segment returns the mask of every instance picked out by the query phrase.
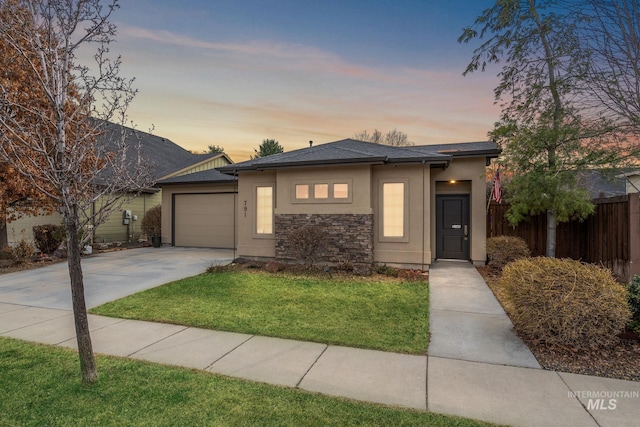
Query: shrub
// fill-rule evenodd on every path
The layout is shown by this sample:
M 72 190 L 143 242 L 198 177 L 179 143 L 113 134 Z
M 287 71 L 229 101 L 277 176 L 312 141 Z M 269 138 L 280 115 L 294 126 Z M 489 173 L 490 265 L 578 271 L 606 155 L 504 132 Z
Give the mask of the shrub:
M 33 230 L 35 246 L 44 254 L 50 254 L 59 248 L 65 237 L 65 229 L 60 225 L 49 224 L 45 225 L 34 226 Z
M 378 266 L 377 270 L 378 274 L 380 274 L 391 277 L 398 277 L 399 273 L 399 269 L 388 266 L 386 263 L 381 266 Z
M 0 260 L 9 260 L 13 261 L 14 260 L 14 256 L 12 247 L 8 246 L 4 246 L 4 247 L 0 249 Z
M 18 264 L 24 263 L 29 260 L 33 256 L 35 252 L 35 248 L 33 244 L 29 242 L 24 239 L 22 239 L 17 245 L 11 248 L 12 253 L 11 258 Z
M 628 284 L 627 291 L 628 289 L 628 297 L 627 297 L 630 310 L 631 310 L 633 322 L 640 323 L 640 275 L 634 275 L 632 282 Z
M 299 260 L 303 260 L 307 265 L 312 265 L 319 254 L 327 245 L 328 234 L 322 227 L 313 225 L 314 226 L 306 226 L 295 229 L 288 234 L 288 244 L 291 251 Z
M 630 317 L 630 312 L 627 304 L 626 291 L 614 278 L 610 270 L 572 260 L 540 257 L 522 259 L 512 262 L 504 268 L 500 282 L 513 309 L 511 316 L 517 330 L 524 336 L 536 341 L 554 345 L 583 349 L 609 346 L 618 342 L 617 334 L 623 330 Z
M 141 229 L 148 237 L 157 236 L 161 236 L 161 205 L 158 205 L 151 208 L 147 211 L 143 217 L 141 224 Z
M 486 242 L 486 247 L 488 262 L 488 266 L 496 270 L 501 270 L 510 262 L 520 259 L 530 257 L 530 251 L 525 241 L 521 238 L 513 236 L 498 236 L 494 237 L 488 238 Z

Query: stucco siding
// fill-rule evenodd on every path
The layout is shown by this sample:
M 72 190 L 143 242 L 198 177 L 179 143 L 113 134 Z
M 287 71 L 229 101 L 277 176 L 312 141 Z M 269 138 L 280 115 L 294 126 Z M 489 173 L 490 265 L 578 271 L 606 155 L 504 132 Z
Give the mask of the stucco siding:
M 276 214 L 372 214 L 371 199 L 371 177 L 370 166 L 335 167 L 321 167 L 300 169 L 280 170 L 277 174 L 277 207 Z M 351 198 L 348 202 L 339 203 L 325 202 L 307 203 L 294 200 L 295 184 L 312 184 L 325 182 L 348 182 L 350 186 Z
M 460 185 L 452 187 L 448 190 L 443 189 L 447 187 L 438 187 L 441 194 L 469 194 L 470 202 L 470 258 L 476 265 L 484 265 L 486 261 L 486 180 L 485 176 L 486 166 L 485 157 L 477 158 L 457 159 L 453 160 L 448 168 L 444 170 L 436 169 L 432 171 L 431 194 L 431 205 L 435 207 L 438 182 L 446 183 L 454 180 Z M 431 210 L 431 233 L 435 237 L 436 227 L 435 210 Z M 436 254 L 435 239 L 431 239 L 431 254 Z
M 430 242 L 431 230 L 430 226 L 431 210 L 429 201 L 431 172 L 429 165 L 410 165 L 401 167 L 387 166 L 374 166 L 372 176 L 372 204 L 374 212 L 374 262 L 381 264 L 385 264 L 411 268 L 427 269 L 432 260 Z M 381 187 L 383 182 L 405 182 L 407 195 L 407 214 L 406 235 L 403 241 L 386 241 L 382 238 L 381 223 L 382 210 L 381 205 Z
M 271 236 L 255 236 L 256 225 L 255 208 L 256 199 L 254 194 L 256 186 L 261 185 L 270 185 L 274 186 L 275 198 L 274 208 L 277 212 L 278 206 L 278 195 L 279 191 L 275 189 L 276 181 L 276 172 L 266 171 L 262 172 L 247 172 L 240 174 L 238 182 L 237 213 L 237 251 L 239 256 L 262 258 L 275 258 L 275 235 Z

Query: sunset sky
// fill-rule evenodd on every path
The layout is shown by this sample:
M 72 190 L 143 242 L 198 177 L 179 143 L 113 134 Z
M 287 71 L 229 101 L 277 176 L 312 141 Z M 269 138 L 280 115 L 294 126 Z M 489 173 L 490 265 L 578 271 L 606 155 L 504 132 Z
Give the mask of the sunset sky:
M 246 160 L 265 138 L 277 139 L 287 151 L 307 146 L 310 139 L 318 144 L 350 137 L 360 130 L 403 130 L 415 144 L 428 144 L 485 140 L 500 111 L 493 101 L 493 89 L 496 85 L 498 68 L 465 77 L 461 75 L 476 45 L 458 45 L 457 40 L 464 26 L 470 25 L 483 10 L 494 3 L 490 0 L 331 0 L 315 1 L 293 0 L 136 0 L 124 2 L 112 18 L 118 26 L 117 43 L 111 47 L 113 53 L 123 55 L 122 74 L 135 78 L 139 93 L 129 111 L 130 118 L 141 131 L 154 127 L 153 133 L 171 140 L 189 150 L 202 151 L 209 145 L 221 145 L 234 161 Z

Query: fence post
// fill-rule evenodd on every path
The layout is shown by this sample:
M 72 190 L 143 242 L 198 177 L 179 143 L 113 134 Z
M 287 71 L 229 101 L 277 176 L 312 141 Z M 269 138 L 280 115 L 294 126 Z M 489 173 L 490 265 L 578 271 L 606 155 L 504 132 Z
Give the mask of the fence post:
M 629 246 L 629 274 L 628 281 L 632 280 L 634 275 L 640 275 L 640 193 L 631 193 L 629 196 Z

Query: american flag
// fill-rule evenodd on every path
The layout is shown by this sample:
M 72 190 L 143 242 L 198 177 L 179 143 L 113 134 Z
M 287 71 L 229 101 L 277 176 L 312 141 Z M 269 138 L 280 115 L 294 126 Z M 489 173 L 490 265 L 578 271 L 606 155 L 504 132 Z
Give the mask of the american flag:
M 500 180 L 500 176 L 499 167 L 494 178 L 493 186 L 492 197 L 497 203 L 501 203 L 502 201 L 502 192 Z

